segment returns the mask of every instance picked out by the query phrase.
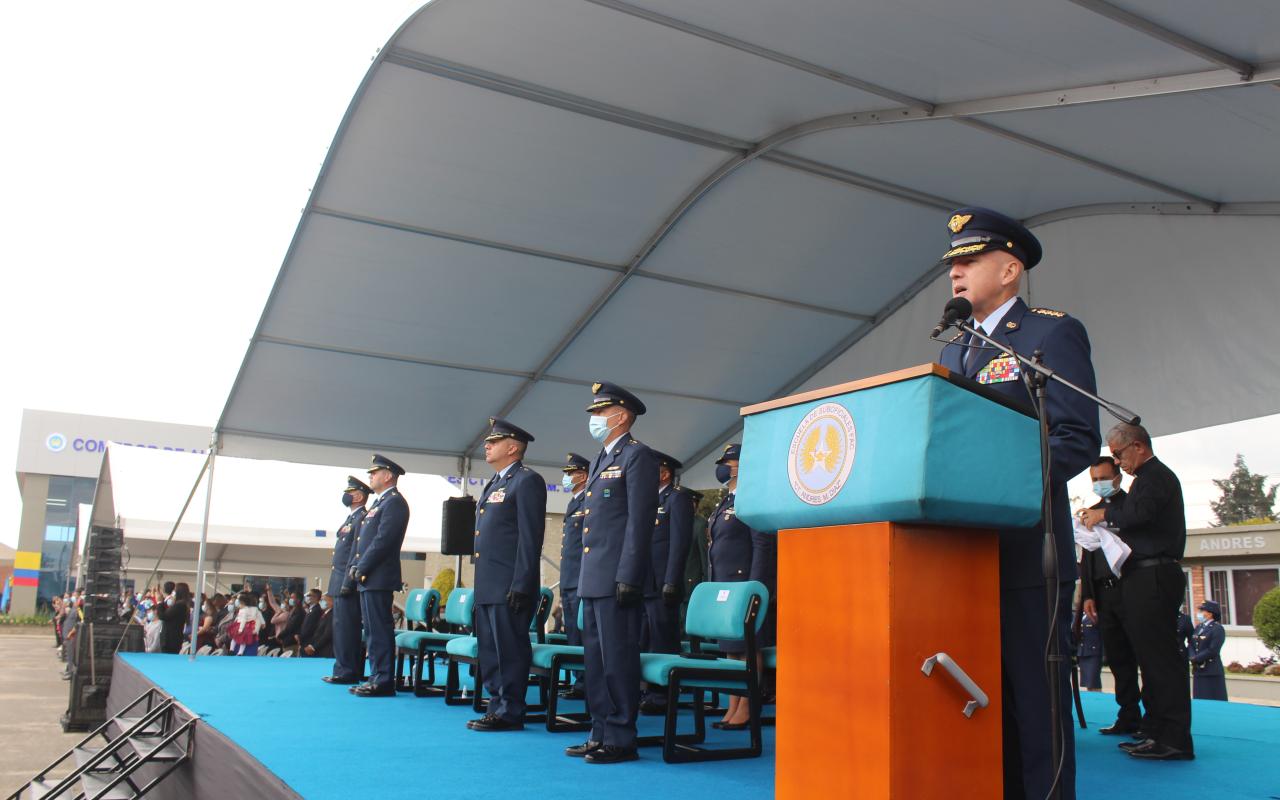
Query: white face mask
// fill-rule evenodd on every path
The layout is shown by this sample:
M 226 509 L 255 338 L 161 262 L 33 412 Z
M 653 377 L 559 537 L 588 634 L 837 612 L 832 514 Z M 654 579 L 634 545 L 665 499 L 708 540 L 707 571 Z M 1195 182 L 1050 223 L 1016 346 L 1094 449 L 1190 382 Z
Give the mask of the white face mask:
M 1105 499 L 1111 497 L 1119 490 L 1111 480 L 1105 481 L 1097 481 L 1093 482 L 1093 491 L 1100 497 Z

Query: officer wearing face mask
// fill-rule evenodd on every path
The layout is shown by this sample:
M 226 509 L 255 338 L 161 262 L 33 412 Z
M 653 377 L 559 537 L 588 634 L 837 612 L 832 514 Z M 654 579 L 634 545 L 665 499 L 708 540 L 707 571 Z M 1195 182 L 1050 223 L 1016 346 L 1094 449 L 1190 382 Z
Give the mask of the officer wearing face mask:
M 651 572 L 653 577 L 645 594 L 641 647 L 644 652 L 673 654 L 679 652 L 679 608 L 684 598 L 683 591 L 684 570 L 692 534 L 695 504 L 692 493 L 673 483 L 682 463 L 665 453 L 654 451 L 659 464 L 658 506 L 651 548 Z M 640 706 L 641 713 L 648 715 L 665 713 L 666 689 L 655 687 L 646 691 Z
M 716 478 L 727 490 L 708 521 L 707 535 L 709 541 L 708 558 L 711 581 L 722 582 L 757 580 L 765 584 L 770 592 L 770 610 L 766 610 L 757 639 L 759 647 L 772 646 L 776 624 L 772 621 L 776 580 L 776 535 L 753 530 L 736 516 L 736 492 L 741 444 L 727 445 L 716 463 Z M 750 708 L 746 697 L 730 696 L 728 708 L 722 719 L 713 723 L 713 727 L 729 730 L 744 730 L 750 722 Z M 719 647 L 726 656 L 738 660 L 745 660 L 746 644 L 744 640 L 720 640 Z
M 567 643 L 572 646 L 581 646 L 582 640 L 578 622 L 579 601 L 577 592 L 582 558 L 582 530 L 585 517 L 585 488 L 591 464 L 589 460 L 577 453 L 568 453 L 563 468 L 562 489 L 573 494 L 565 510 L 562 532 L 562 548 L 560 566 L 560 582 L 561 604 Z M 563 693 L 568 698 L 581 699 L 584 695 L 578 677 L 572 687 Z
M 1118 708 L 1115 723 L 1098 731 L 1104 735 L 1130 735 L 1139 730 L 1143 714 L 1140 705 L 1139 673 L 1134 649 L 1122 624 L 1120 579 L 1112 571 L 1101 548 L 1093 551 L 1084 550 L 1080 565 L 1082 606 L 1084 615 L 1097 625 L 1101 638 L 1102 648 L 1111 670 L 1115 684 L 1115 698 Z M 1103 455 L 1089 469 L 1094 491 L 1101 499 L 1092 509 L 1121 508 L 1128 496 L 1121 488 L 1122 474 L 1112 457 Z
M 354 476 L 348 476 L 347 486 L 342 493 L 341 501 L 349 510 L 348 516 L 338 530 L 331 566 L 331 574 L 326 593 L 333 598 L 332 621 L 332 649 L 335 660 L 332 675 L 321 677 L 325 682 L 335 684 L 357 684 L 363 671 L 363 660 L 361 654 L 361 615 L 359 599 L 354 581 L 350 574 L 361 524 L 367 512 L 365 505 L 373 489 Z
M 1189 655 L 1193 672 L 1193 699 L 1228 701 L 1221 650 L 1225 640 L 1225 630 L 1219 621 L 1221 607 L 1216 601 L 1206 601 L 1199 605 L 1196 617 L 1198 624 L 1192 635 Z
M 646 590 L 651 589 L 650 551 L 658 500 L 658 463 L 652 451 L 630 435 L 632 424 L 647 408 L 635 395 L 615 384 L 595 383 L 590 406 L 589 433 L 604 447 L 595 455 L 587 481 L 582 534 L 583 550 L 578 592 L 583 611 L 583 636 L 587 701 L 592 717 L 592 728 L 588 741 L 566 749 L 566 754 L 598 765 L 636 760 L 636 726 L 640 697 L 640 633 L 642 604 Z

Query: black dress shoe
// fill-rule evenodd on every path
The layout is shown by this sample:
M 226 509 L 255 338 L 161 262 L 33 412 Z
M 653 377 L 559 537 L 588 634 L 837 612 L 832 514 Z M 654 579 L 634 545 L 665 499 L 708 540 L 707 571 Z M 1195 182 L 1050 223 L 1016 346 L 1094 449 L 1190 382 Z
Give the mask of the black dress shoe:
M 324 676 L 320 679 L 325 682 L 331 684 L 338 684 L 345 685 L 358 683 L 356 679 L 352 678 L 341 678 L 334 676 Z
M 587 763 L 596 764 L 610 764 L 638 760 L 638 753 L 636 747 L 628 748 L 610 745 L 601 745 L 600 747 L 586 754 L 584 759 Z
M 565 755 L 572 757 L 583 757 L 597 750 L 603 746 L 602 742 L 593 740 L 589 740 L 581 744 L 565 748 Z
M 1154 740 L 1146 739 L 1142 741 L 1121 742 L 1117 746 L 1126 752 L 1130 752 L 1141 747 L 1154 743 Z
M 643 700 L 639 706 L 639 714 L 646 716 L 658 716 L 665 715 L 666 711 L 666 705 L 657 703 L 649 700 Z
M 718 726 L 719 729 L 725 731 L 731 731 L 746 730 L 749 726 L 750 722 L 736 723 L 721 722 Z
M 467 727 L 472 730 L 485 732 L 502 731 L 523 730 L 524 726 L 522 722 L 511 722 L 491 714 L 487 714 L 482 717 L 468 722 Z
M 359 685 L 350 691 L 355 695 L 361 697 L 392 697 L 396 696 L 396 692 L 394 684 L 388 684 L 384 686 L 379 686 L 369 683 Z
M 1161 744 L 1149 739 L 1147 742 L 1135 748 L 1128 750 L 1128 754 L 1133 757 L 1146 760 L 1194 760 L 1194 754 Z
M 1110 727 L 1100 728 L 1098 732 L 1102 735 L 1126 735 L 1136 733 L 1138 729 L 1130 725 L 1123 725 L 1118 722 L 1114 722 Z

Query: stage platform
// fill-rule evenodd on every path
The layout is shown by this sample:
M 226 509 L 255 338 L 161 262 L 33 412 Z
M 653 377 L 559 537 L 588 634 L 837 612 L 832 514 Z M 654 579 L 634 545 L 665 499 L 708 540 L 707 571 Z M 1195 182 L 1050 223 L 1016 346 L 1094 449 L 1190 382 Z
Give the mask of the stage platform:
M 162 784 L 160 797 L 223 798 L 234 796 L 328 798 L 378 797 L 397 798 L 444 792 L 470 798 L 602 797 L 612 800 L 635 797 L 729 797 L 740 800 L 773 797 L 773 729 L 765 728 L 765 755 L 757 759 L 675 765 L 662 762 L 660 748 L 642 748 L 639 762 L 597 767 L 562 755 L 563 748 L 586 738 L 582 733 L 550 734 L 538 725 L 514 733 L 476 733 L 463 727 L 475 715 L 469 707 L 447 706 L 439 698 L 356 698 L 319 680 L 332 669 L 329 660 L 203 657 L 192 663 L 184 656 L 120 653 L 111 703 L 116 708 L 155 685 L 201 716 L 207 730 L 197 737 L 194 767 Z M 1110 694 L 1085 693 L 1084 704 L 1091 728 L 1077 733 L 1078 793 L 1079 798 L 1145 797 L 1229 800 L 1262 800 L 1280 796 L 1280 708 L 1196 700 L 1193 708 L 1196 761 L 1144 764 L 1118 751 L 1115 738 L 1099 736 L 1095 728 L 1111 721 L 1115 707 Z M 709 731 L 713 742 L 741 741 L 745 734 Z M 659 732 L 660 718 L 642 718 L 642 733 Z

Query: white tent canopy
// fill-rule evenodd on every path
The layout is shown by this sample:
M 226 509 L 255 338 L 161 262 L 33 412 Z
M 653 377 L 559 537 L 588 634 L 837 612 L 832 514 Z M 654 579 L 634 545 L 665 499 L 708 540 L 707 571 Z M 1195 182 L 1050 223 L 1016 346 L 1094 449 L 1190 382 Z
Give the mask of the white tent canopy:
M 749 402 L 934 359 L 938 348 L 925 338 L 949 292 L 938 264 L 950 208 L 987 205 L 1026 220 L 1044 241 L 1047 256 L 1028 281 L 1029 300 L 1080 316 L 1092 332 L 1100 391 L 1141 413 L 1157 434 L 1280 412 L 1280 361 L 1266 314 L 1280 292 L 1280 3 L 1250 0 L 1219 6 L 1123 0 L 1123 8 L 1097 0 L 906 0 L 894 3 L 742 0 L 437 0 L 413 16 L 380 51 L 336 135 L 217 427 L 224 454 L 349 464 L 377 449 L 420 471 L 449 474 L 478 452 L 487 416 L 505 416 L 536 435 L 530 461 L 554 466 L 567 450 L 590 451 L 583 412 L 593 380 L 621 382 L 650 404 L 636 435 L 687 463 L 694 483 L 707 481 L 708 456 L 738 431 L 738 408 Z M 343 287 L 355 275 L 365 282 L 364 306 L 354 310 Z

